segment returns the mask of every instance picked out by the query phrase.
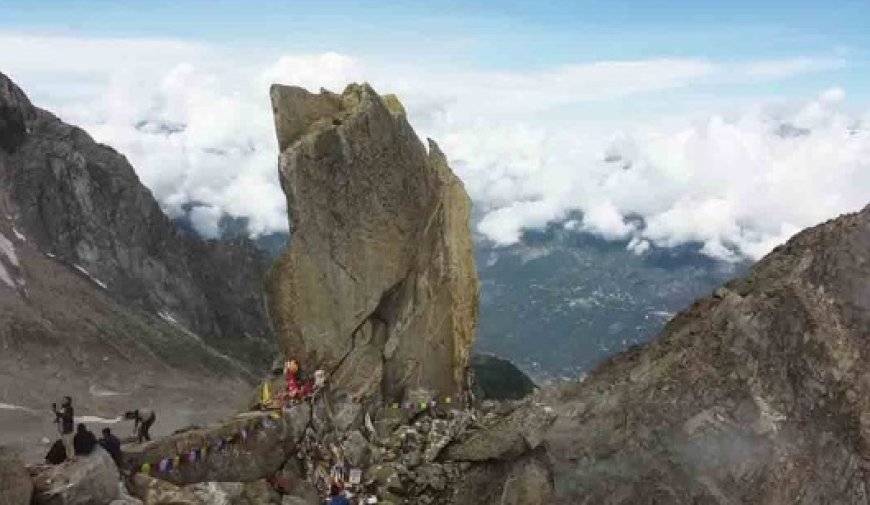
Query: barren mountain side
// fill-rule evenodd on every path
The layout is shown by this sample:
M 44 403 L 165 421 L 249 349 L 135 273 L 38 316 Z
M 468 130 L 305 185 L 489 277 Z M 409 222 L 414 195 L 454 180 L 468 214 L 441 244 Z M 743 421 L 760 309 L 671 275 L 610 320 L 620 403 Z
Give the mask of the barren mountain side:
M 32 105 L 24 93 L 4 75 L 0 74 L 0 136 L 2 140 L 2 183 L 9 217 L 38 249 L 84 269 L 100 281 L 117 301 L 151 312 L 185 327 L 224 351 L 237 354 L 258 371 L 272 359 L 274 349 L 263 303 L 262 282 L 268 261 L 250 241 L 202 241 L 179 234 L 125 157 L 109 147 L 95 142 L 85 131 L 67 124 L 49 112 Z
M 581 503 L 759 503 L 863 503 L 868 499 L 865 472 L 868 449 L 870 402 L 867 332 L 870 327 L 870 248 L 870 207 L 802 232 L 759 262 L 746 277 L 730 282 L 673 319 L 656 340 L 609 359 L 581 383 L 560 385 L 546 392 L 562 414 L 549 436 L 557 468 L 557 491 Z
M 26 449 L 28 457 L 40 457 L 45 451 L 39 440 L 57 434 L 49 406 L 65 395 L 73 396 L 79 417 L 93 422 L 114 421 L 125 410 L 147 406 L 162 412 L 155 433 L 164 433 L 188 424 L 205 422 L 241 407 L 251 385 L 265 370 L 274 353 L 263 304 L 262 281 L 266 263 L 259 252 L 245 240 L 200 242 L 178 234 L 121 154 L 94 142 L 85 132 L 32 105 L 20 89 L 0 73 L 0 442 Z

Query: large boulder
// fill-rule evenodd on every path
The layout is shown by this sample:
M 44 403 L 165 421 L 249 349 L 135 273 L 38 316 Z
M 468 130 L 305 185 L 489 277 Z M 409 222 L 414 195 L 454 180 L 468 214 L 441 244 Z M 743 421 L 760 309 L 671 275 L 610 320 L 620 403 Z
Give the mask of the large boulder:
M 315 95 L 301 88 L 273 85 L 271 95 L 280 150 L 280 177 L 287 199 L 292 237 L 287 253 L 274 264 L 267 281 L 269 312 L 285 353 L 302 361 L 304 367 L 329 370 L 331 387 L 362 398 L 379 394 L 389 401 L 402 401 L 410 389 L 426 389 L 436 395 L 456 397 L 467 388 L 467 366 L 478 315 L 478 286 L 469 227 L 470 199 L 436 144 L 430 140 L 427 148 L 413 131 L 397 98 L 379 96 L 368 84 L 350 84 L 341 95 L 324 91 Z
M 23 463 L 19 458 L 17 454 L 8 447 L 0 447 L 0 504 L 5 505 L 29 505 L 30 503 L 33 490 L 33 484 L 29 475 Z
M 282 501 L 281 496 L 264 480 L 259 480 L 246 483 L 238 482 L 205 482 L 193 484 L 186 486 L 179 486 L 147 475 L 137 474 L 131 481 L 130 486 L 134 494 L 146 505 L 279 505 Z
M 464 474 L 462 479 L 456 487 L 452 505 L 474 505 L 482 503 L 497 503 L 503 505 L 537 505 L 551 503 L 553 498 L 553 479 L 546 448 L 540 447 L 512 461 L 492 461 L 471 466 Z
M 527 400 L 524 405 L 518 408 L 504 418 L 499 418 L 491 424 L 473 432 L 467 438 L 447 447 L 444 456 L 447 460 L 464 461 L 511 460 L 539 447 L 544 440 L 546 432 L 555 421 L 557 416 L 551 407 Z
M 124 448 L 124 467 L 133 471 L 139 471 L 145 463 L 149 464 L 154 475 L 165 481 L 178 485 L 183 485 L 204 482 L 249 482 L 272 477 L 287 461 L 295 453 L 296 445 L 302 438 L 311 418 L 311 407 L 307 404 L 301 404 L 285 410 L 275 418 L 265 413 L 243 413 L 217 426 L 180 432 L 149 443 Z M 168 471 L 158 471 L 158 464 L 162 459 L 180 457 L 179 464 Z M 190 453 L 206 448 L 205 454 L 192 462 L 188 460 Z
M 132 494 L 146 505 L 205 505 L 201 498 L 202 494 L 197 495 L 196 490 L 185 489 L 168 482 L 161 480 L 142 474 L 135 474 L 131 480 L 130 487 Z M 213 497 L 219 493 L 216 491 L 210 495 Z M 215 504 L 221 503 L 220 500 L 213 500 Z M 221 497 L 226 496 L 223 493 Z
M 118 469 L 111 457 L 100 447 L 96 447 L 89 456 L 77 456 L 75 460 L 54 466 L 41 467 L 35 471 L 33 479 L 35 490 L 33 503 L 37 505 L 99 505 L 108 504 L 120 496 L 119 489 L 119 474 Z

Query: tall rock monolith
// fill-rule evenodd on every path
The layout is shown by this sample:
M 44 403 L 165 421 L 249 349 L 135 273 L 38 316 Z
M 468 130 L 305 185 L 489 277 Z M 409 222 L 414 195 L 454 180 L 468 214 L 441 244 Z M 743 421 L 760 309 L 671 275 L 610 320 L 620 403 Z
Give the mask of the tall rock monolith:
M 359 398 L 380 398 L 391 403 L 422 394 L 457 398 L 465 391 L 469 354 L 475 334 L 478 311 L 478 287 L 469 222 L 471 201 L 437 145 L 430 139 L 426 148 L 408 122 L 403 107 L 395 96 L 380 96 L 367 84 L 350 84 L 341 95 L 324 91 L 315 95 L 301 88 L 273 85 L 271 95 L 279 147 L 280 178 L 287 200 L 292 239 L 287 252 L 274 264 L 267 283 L 268 310 L 283 349 L 288 356 L 299 359 L 304 369 L 322 368 L 329 373 L 331 388 Z

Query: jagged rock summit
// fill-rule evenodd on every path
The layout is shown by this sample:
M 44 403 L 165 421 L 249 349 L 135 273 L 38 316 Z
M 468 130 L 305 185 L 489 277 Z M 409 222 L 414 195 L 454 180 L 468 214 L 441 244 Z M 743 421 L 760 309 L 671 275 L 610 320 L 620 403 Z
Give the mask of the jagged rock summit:
M 561 386 L 551 402 L 562 411 L 549 440 L 559 467 L 557 482 L 563 497 L 573 503 L 628 504 L 770 504 L 866 503 L 870 497 L 870 344 L 870 207 L 804 231 L 760 261 L 747 277 L 730 282 L 673 319 L 656 341 L 612 358 L 579 384 Z
M 281 345 L 289 356 L 298 357 L 306 368 L 320 367 L 330 372 L 332 388 L 360 397 L 378 397 L 388 402 L 404 400 L 413 390 L 436 396 L 455 397 L 465 390 L 469 355 L 475 332 L 478 312 L 478 286 L 469 221 L 471 202 L 460 180 L 452 173 L 442 152 L 431 139 L 426 149 L 407 121 L 403 107 L 394 96 L 381 97 L 367 84 L 350 84 L 341 95 L 324 91 L 314 95 L 301 88 L 272 85 L 271 96 L 280 150 L 280 177 L 287 199 L 292 236 L 288 252 L 275 263 L 267 281 L 268 308 Z

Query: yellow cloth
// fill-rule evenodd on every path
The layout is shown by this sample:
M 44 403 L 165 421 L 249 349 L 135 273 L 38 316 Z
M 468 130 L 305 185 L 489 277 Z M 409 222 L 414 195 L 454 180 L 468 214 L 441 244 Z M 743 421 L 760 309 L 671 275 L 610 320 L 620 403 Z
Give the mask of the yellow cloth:
M 148 463 L 146 463 L 142 465 L 141 470 L 142 473 L 148 475 L 150 475 L 151 469 L 151 465 Z
M 264 407 L 265 406 L 269 405 L 271 401 L 271 394 L 270 394 L 268 382 L 263 383 L 261 403 Z

